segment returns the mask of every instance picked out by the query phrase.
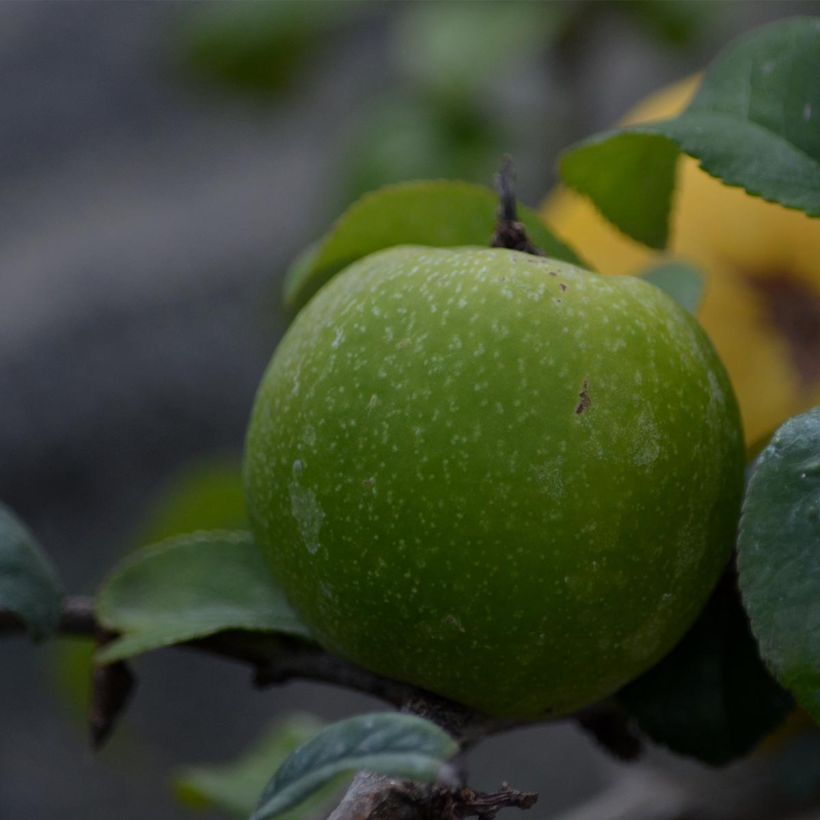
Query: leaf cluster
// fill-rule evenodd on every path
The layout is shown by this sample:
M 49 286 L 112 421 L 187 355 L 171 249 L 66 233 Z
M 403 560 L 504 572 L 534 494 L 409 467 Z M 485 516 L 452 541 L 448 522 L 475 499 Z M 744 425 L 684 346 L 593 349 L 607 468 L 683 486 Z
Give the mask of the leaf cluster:
M 785 422 L 756 460 L 746 492 L 734 564 L 690 631 L 664 660 L 617 694 L 606 715 L 633 721 L 645 736 L 678 752 L 718 766 L 750 752 L 798 704 L 817 722 L 820 716 L 820 414 L 820 408 Z M 243 530 L 216 530 L 175 536 L 131 553 L 105 580 L 92 608 L 73 608 L 65 598 L 56 571 L 31 533 L 7 507 L 0 505 L 0 633 L 26 630 L 38 641 L 58 633 L 90 635 L 98 641 L 95 703 L 124 705 L 130 684 L 116 697 L 111 687 L 130 679 L 125 664 L 138 654 L 172 645 L 203 649 L 254 665 L 259 683 L 303 675 L 350 684 L 397 701 L 409 693 L 323 654 L 270 578 L 251 536 Z M 559 162 L 563 181 L 584 194 L 622 231 L 654 248 L 666 245 L 679 153 L 695 157 L 705 171 L 756 196 L 820 217 L 820 19 L 796 19 L 758 30 L 734 43 L 711 65 L 692 104 L 676 119 L 625 128 L 593 137 L 566 152 Z M 252 820 L 283 816 L 312 795 L 321 806 L 339 774 L 362 770 L 456 788 L 459 776 L 450 761 L 473 735 L 500 728 L 445 705 L 448 721 L 399 712 L 360 716 L 320 729 L 314 725 L 276 730 L 248 759 L 232 768 L 191 770 L 179 776 L 176 789 L 188 802 L 221 805 L 239 814 L 249 812 L 248 789 L 262 790 Z M 351 262 L 380 249 L 402 244 L 441 246 L 487 245 L 492 233 L 497 202 L 491 190 L 467 183 L 436 181 L 393 185 L 360 199 L 288 270 L 285 301 L 294 312 Z M 693 313 L 697 311 L 703 284 L 696 269 L 674 262 L 646 272 L 645 278 Z M 532 242 L 546 254 L 576 264 L 581 257 L 557 238 L 529 208 L 519 214 Z M 598 739 L 615 749 L 611 734 L 602 730 Z M 283 657 L 298 659 L 283 672 Z M 582 725 L 602 725 L 587 714 Z M 102 714 L 103 725 L 116 716 Z

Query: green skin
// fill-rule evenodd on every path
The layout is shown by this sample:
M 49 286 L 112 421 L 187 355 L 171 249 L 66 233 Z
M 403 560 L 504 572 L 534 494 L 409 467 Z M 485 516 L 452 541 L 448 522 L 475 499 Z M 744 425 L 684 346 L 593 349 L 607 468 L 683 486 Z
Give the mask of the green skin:
M 560 715 L 604 697 L 657 662 L 686 631 L 708 597 L 733 548 L 743 483 L 744 447 L 736 400 L 718 357 L 695 321 L 661 291 L 634 278 L 600 276 L 560 262 L 502 249 L 398 247 L 369 256 L 333 279 L 300 313 L 273 357 L 259 389 L 248 434 L 245 467 L 246 492 L 253 529 L 291 603 L 324 646 L 378 673 L 422 687 L 490 714 L 526 719 Z

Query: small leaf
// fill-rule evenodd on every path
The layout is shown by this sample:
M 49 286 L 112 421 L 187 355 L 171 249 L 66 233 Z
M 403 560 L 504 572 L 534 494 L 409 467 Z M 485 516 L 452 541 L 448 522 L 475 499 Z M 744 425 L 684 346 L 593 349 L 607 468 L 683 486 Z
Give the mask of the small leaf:
M 592 137 L 566 152 L 559 161 L 560 174 L 567 184 L 592 199 L 603 215 L 628 235 L 655 248 L 666 246 L 676 156 L 679 149 L 699 160 L 702 168 L 728 185 L 741 187 L 752 195 L 820 217 L 820 19 L 798 18 L 767 25 L 735 41 L 713 62 L 694 100 L 678 118 L 636 125 Z
M 357 3 L 319 2 L 315 0 L 309 4 L 284 2 L 192 5 L 193 13 L 183 18 L 182 39 L 183 59 L 189 68 L 205 79 L 233 91 L 261 98 L 273 97 L 293 85 L 310 66 L 310 59 L 328 46 L 334 31 L 358 13 Z
M 263 792 L 251 820 L 268 820 L 299 804 L 317 789 L 343 772 L 366 770 L 392 776 L 425 781 L 435 781 L 445 769 L 445 762 L 456 754 L 459 746 L 448 734 L 431 722 L 416 716 L 397 713 L 378 713 L 351 718 L 333 724 L 295 751 L 280 767 Z
M 58 624 L 63 593 L 55 570 L 33 535 L 5 505 L 0 504 L 0 607 L 14 613 L 25 623 L 34 639 L 39 640 L 47 637 L 53 633 Z
M 187 767 L 175 776 L 173 785 L 175 793 L 180 802 L 189 807 L 203 809 L 216 808 L 245 819 L 253 812 L 257 798 L 269 779 L 271 770 L 278 766 L 301 745 L 316 736 L 323 724 L 309 715 L 292 715 L 269 729 L 241 759 L 225 765 Z M 285 814 L 286 820 L 312 820 L 326 816 L 340 786 L 333 781 L 317 791 L 296 809 Z
M 346 201 L 352 201 L 371 191 L 410 180 L 452 178 L 476 183 L 491 179 L 509 142 L 509 138 L 480 103 L 461 96 L 415 95 L 390 95 L 368 107 L 367 115 L 361 119 L 345 152 L 344 190 L 349 192 Z
M 820 723 L 820 562 L 820 407 L 785 422 L 759 457 L 747 491 L 742 513 L 738 564 L 741 591 L 762 655 L 777 677 L 795 696 L 802 707 Z
M 122 635 L 97 653 L 98 662 L 109 663 L 153 649 L 198 638 L 228 629 L 281 632 L 302 637 L 309 637 L 307 630 L 299 621 L 274 583 L 262 556 L 248 533 L 213 531 L 182 536 L 132 553 L 105 582 L 97 597 L 97 614 L 103 626 Z
M 675 179 L 675 171 L 679 150 L 666 138 L 634 133 L 607 132 L 584 141 L 559 157 L 559 173 L 565 183 L 591 199 L 603 216 L 628 235 L 652 247 L 664 248 L 668 238 L 668 216 Z
M 723 765 L 748 753 L 785 718 L 793 706 L 792 699 L 770 675 L 761 661 L 731 574 L 727 574 L 695 624 L 670 655 L 619 693 L 618 698 L 637 721 L 640 729 L 653 740 L 679 754 L 691 756 L 711 765 Z
M 225 530 L 246 529 L 248 525 L 241 475 L 241 467 L 238 461 L 210 459 L 188 465 L 173 477 L 149 509 L 133 540 L 136 545 L 155 543 L 176 536 L 203 530 Z
M 562 4 L 524 3 L 411 3 L 404 5 L 396 27 L 395 56 L 402 69 L 417 84 L 451 94 L 456 98 L 485 91 L 506 67 L 537 58 L 564 30 L 570 10 Z
M 440 247 L 471 245 L 488 246 L 492 237 L 496 220 L 497 196 L 490 189 L 468 183 L 452 181 L 426 181 L 396 184 L 366 195 L 347 209 L 320 243 L 301 255 L 287 273 L 285 283 L 285 300 L 289 308 L 297 310 L 335 274 L 361 257 L 395 245 L 413 244 Z M 548 256 L 580 265 L 578 257 L 546 228 L 537 213 L 528 208 L 519 207 L 519 217 L 526 227 L 533 244 Z
M 682 262 L 673 261 L 659 265 L 643 273 L 640 277 L 662 290 L 675 300 L 679 305 L 692 314 L 696 315 L 701 304 L 704 292 L 704 282 L 702 274 L 692 265 Z

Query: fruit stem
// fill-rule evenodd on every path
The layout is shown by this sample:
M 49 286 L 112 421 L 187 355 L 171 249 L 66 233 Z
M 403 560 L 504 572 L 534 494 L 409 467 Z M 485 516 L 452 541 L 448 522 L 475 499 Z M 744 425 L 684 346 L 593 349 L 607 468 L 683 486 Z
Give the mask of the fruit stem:
M 542 256 L 542 252 L 531 243 L 524 226 L 517 218 L 517 207 L 515 191 L 515 170 L 513 162 L 510 156 L 506 155 L 495 180 L 499 198 L 499 207 L 497 213 L 496 229 L 491 241 L 491 247 L 505 248 L 535 255 Z

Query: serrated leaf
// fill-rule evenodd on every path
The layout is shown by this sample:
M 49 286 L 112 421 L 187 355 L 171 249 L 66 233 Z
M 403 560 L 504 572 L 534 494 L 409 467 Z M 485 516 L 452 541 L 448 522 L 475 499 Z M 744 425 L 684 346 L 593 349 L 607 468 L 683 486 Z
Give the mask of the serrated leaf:
M 798 18 L 770 24 L 735 40 L 712 64 L 690 106 L 676 119 L 640 124 L 595 136 L 564 153 L 559 162 L 560 175 L 569 186 L 590 197 L 603 215 L 628 235 L 652 247 L 666 246 L 676 156 L 679 150 L 698 159 L 702 168 L 728 185 L 741 187 L 752 195 L 820 217 L 820 19 Z
M 225 765 L 204 765 L 189 767 L 180 771 L 173 779 L 174 792 L 182 804 L 195 809 L 220 809 L 238 817 L 247 818 L 253 811 L 258 797 L 269 779 L 271 770 L 282 764 L 291 753 L 318 733 L 324 724 L 309 715 L 292 715 L 270 728 L 246 754 L 236 761 Z M 315 820 L 326 815 L 340 787 L 333 781 L 312 794 L 304 803 L 282 816 L 287 820 Z
M 285 301 L 290 309 L 297 310 L 335 274 L 359 258 L 391 246 L 410 244 L 443 247 L 467 245 L 488 246 L 493 234 L 498 202 L 495 192 L 481 186 L 455 181 L 426 181 L 403 183 L 386 187 L 362 197 L 341 216 L 320 243 L 301 255 L 287 273 L 285 283 Z M 533 244 L 548 256 L 581 265 L 579 258 L 547 229 L 535 211 L 521 206 L 518 216 L 526 227 Z
M 56 571 L 33 535 L 8 507 L 0 503 L 0 607 L 12 612 L 24 622 L 33 638 L 37 640 L 44 639 L 53 633 L 59 620 L 63 593 Z
M 696 315 L 703 299 L 704 291 L 704 280 L 702 275 L 695 266 L 682 262 L 672 261 L 652 268 L 642 274 L 641 278 L 659 288 L 676 301 L 679 305 L 692 314 Z
M 293 753 L 280 767 L 266 787 L 251 820 L 269 820 L 299 804 L 317 789 L 343 772 L 366 770 L 392 776 L 425 781 L 434 781 L 439 777 L 447 761 L 457 753 L 458 745 L 448 734 L 431 722 L 416 716 L 392 712 L 359 716 L 332 724 Z
M 97 615 L 103 627 L 122 634 L 98 653 L 97 660 L 107 664 L 153 649 L 202 637 L 229 629 L 281 632 L 301 637 L 309 637 L 307 630 L 298 619 L 273 581 L 262 556 L 248 533 L 212 531 L 182 536 L 133 552 L 119 565 L 102 586 L 97 597 Z
M 820 723 L 820 533 L 820 407 L 785 422 L 758 458 L 743 504 L 738 562 L 741 592 L 763 657 L 779 680 L 793 693 L 802 707 Z
M 664 660 L 622 690 L 618 697 L 644 733 L 654 741 L 679 754 L 691 756 L 711 765 L 723 765 L 748 753 L 785 718 L 794 705 L 792 699 L 771 676 L 761 661 L 733 580 L 730 574 L 722 582 L 690 631 Z

